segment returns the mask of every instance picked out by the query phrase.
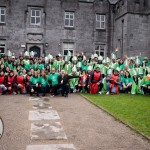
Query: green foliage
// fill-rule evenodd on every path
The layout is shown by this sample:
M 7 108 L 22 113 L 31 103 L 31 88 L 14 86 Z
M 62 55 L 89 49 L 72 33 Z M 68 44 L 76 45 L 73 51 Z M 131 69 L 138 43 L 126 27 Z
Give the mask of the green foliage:
M 85 94 L 83 95 L 89 99 L 89 100 L 93 102 L 97 105 L 100 106 L 109 112 L 115 117 L 120 120 L 130 125 L 137 130 L 150 137 L 150 96 L 136 95 L 125 94 L 111 95 L 97 95 Z

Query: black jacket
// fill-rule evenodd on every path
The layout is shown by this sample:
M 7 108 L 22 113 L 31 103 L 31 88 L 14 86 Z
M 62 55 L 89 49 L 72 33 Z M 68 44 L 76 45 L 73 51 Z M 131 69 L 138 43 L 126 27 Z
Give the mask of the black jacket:
M 64 85 L 68 83 L 69 83 L 69 79 L 74 78 L 79 78 L 79 76 L 70 76 L 72 75 L 65 74 L 64 76 L 60 75 L 60 82 L 63 80 L 63 84 L 61 85 Z M 62 83 L 60 83 L 60 84 L 61 84 Z

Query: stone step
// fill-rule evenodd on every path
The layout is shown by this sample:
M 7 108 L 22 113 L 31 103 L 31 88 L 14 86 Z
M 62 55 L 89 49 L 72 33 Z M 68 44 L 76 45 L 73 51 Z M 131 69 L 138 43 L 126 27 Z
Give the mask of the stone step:
M 51 144 L 49 145 L 28 145 L 26 149 L 27 150 L 76 150 L 74 145 L 72 144 Z

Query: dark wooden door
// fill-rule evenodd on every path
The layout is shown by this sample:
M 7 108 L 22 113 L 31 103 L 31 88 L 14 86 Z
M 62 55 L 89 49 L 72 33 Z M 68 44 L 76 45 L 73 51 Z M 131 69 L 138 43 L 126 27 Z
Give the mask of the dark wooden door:
M 34 46 L 30 48 L 29 52 L 33 51 L 34 53 L 34 57 L 40 57 L 41 50 L 38 46 Z

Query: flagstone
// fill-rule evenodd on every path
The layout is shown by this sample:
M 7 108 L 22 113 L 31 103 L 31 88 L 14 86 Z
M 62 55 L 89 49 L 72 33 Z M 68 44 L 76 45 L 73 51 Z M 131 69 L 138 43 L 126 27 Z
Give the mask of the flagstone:
M 46 124 L 40 123 L 32 123 L 31 126 L 31 139 L 34 140 L 58 140 L 63 139 L 61 140 L 65 139 L 63 140 L 67 139 L 66 135 L 62 127 L 60 122 L 53 122 L 51 123 L 44 123 Z
M 38 110 L 36 111 L 29 111 L 29 120 L 33 121 L 40 120 L 53 120 L 60 119 L 59 115 L 58 115 L 57 111 L 53 110 Z
M 33 109 L 51 109 L 53 108 L 49 105 L 51 104 L 43 103 L 37 103 L 32 105 Z
M 49 101 L 49 98 L 47 97 L 29 97 L 29 101 Z
M 76 150 L 73 144 L 52 144 L 50 145 L 28 145 L 26 150 Z

